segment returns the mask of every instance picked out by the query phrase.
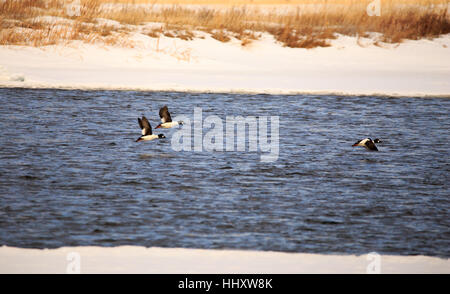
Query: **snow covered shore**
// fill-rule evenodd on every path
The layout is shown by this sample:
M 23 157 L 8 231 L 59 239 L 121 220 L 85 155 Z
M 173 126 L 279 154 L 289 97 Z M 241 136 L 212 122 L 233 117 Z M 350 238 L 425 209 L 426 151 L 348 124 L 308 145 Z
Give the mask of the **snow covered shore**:
M 435 257 L 419 256 L 397 256 L 381 255 L 378 261 L 375 256 L 367 255 L 333 255 L 255 251 L 233 250 L 211 250 L 199 249 L 143 247 L 135 246 L 105 247 L 66 247 L 55 249 L 27 249 L 2 246 L 0 250 L 0 273 L 71 273 L 75 272 L 86 273 L 161 273 L 165 274 L 226 273 L 264 273 L 268 274 L 285 273 L 335 273 L 362 274 L 378 272 L 382 274 L 395 273 L 450 273 L 450 260 Z
M 431 40 L 406 41 L 398 45 L 374 43 L 373 39 L 342 36 L 330 41 L 331 47 L 309 49 L 287 48 L 276 42 L 271 35 L 263 34 L 261 38 L 244 47 L 238 40 L 223 43 L 211 38 L 209 34 L 198 32 L 199 38 L 189 41 L 165 37 L 155 38 L 136 33 L 132 40 L 135 48 L 129 48 L 84 44 L 80 42 L 73 42 L 64 46 L 60 45 L 42 47 L 0 46 L 0 87 L 104 89 L 153 90 L 218 92 L 270 93 L 274 94 L 303 93 L 382 95 L 450 96 L 450 34 Z

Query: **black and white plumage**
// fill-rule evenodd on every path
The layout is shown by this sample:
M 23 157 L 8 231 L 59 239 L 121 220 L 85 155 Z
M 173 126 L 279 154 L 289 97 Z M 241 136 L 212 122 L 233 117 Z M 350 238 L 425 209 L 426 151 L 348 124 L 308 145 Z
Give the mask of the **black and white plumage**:
M 374 151 L 378 151 L 378 149 L 376 146 L 374 141 L 370 138 L 366 138 L 358 141 L 354 144 L 351 146 L 355 147 L 358 146 L 362 146 L 369 150 Z M 378 138 L 378 142 L 382 142 L 379 140 Z
M 136 141 L 136 142 L 143 141 L 148 141 L 156 139 L 161 139 L 166 137 L 163 134 L 153 135 L 151 126 L 149 122 L 145 116 L 143 116 L 141 120 L 141 118 L 138 118 L 138 122 L 142 132 L 142 136 L 139 137 Z
M 179 121 L 173 122 L 167 106 L 163 106 L 159 111 L 159 115 L 161 119 L 161 124 L 160 124 L 154 129 L 161 128 L 170 128 L 174 127 L 178 125 L 183 125 L 183 121 Z
M 172 122 L 172 120 L 167 106 L 163 106 L 159 111 L 159 115 L 161 119 L 162 123 L 171 122 Z

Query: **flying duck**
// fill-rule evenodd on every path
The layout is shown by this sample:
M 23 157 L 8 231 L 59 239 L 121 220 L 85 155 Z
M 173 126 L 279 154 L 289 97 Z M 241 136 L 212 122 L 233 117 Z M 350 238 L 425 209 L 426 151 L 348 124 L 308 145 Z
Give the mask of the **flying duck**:
M 143 116 L 142 119 L 138 118 L 138 122 L 140 127 L 142 131 L 142 136 L 139 137 L 136 141 L 136 142 L 143 141 L 150 141 L 150 140 L 166 138 L 163 134 L 153 135 L 151 126 L 149 122 L 145 116 Z
M 154 129 L 163 128 L 170 128 L 174 127 L 178 125 L 183 125 L 183 121 L 181 121 L 173 122 L 172 120 L 167 106 L 163 106 L 159 111 L 159 115 L 162 123 L 155 127 L 157 128 Z
M 362 146 L 369 150 L 374 151 L 378 151 L 378 149 L 376 146 L 374 140 L 373 142 L 371 138 L 368 138 L 357 141 L 355 144 L 351 145 L 354 147 L 358 146 Z M 382 142 L 378 139 L 376 139 L 378 144 L 379 143 Z

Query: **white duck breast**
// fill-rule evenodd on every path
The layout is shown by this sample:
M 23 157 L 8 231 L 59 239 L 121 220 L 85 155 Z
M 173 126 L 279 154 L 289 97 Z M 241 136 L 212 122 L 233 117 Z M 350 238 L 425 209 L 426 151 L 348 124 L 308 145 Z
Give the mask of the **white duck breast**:
M 152 135 L 141 136 L 140 139 L 140 140 L 147 141 L 153 140 L 159 138 L 159 136 L 157 135 L 152 134 Z
M 179 122 L 168 122 L 160 124 L 157 128 L 171 128 L 179 125 Z

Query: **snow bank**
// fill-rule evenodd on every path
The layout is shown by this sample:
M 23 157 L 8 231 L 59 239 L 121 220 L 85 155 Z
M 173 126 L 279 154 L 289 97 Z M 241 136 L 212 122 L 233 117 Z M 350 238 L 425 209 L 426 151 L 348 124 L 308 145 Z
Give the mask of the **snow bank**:
M 220 42 L 201 32 L 196 32 L 197 38 L 192 41 L 163 37 L 159 39 L 136 33 L 132 40 L 132 48 L 123 48 L 100 45 L 91 45 L 74 42 L 65 47 L 61 45 L 38 48 L 15 46 L 0 46 L 0 65 L 2 69 L 0 76 L 0 87 L 33 87 L 58 88 L 155 90 L 217 92 L 269 93 L 276 94 L 301 93 L 383 95 L 409 95 L 420 96 L 433 95 L 450 96 L 450 34 L 434 40 L 406 41 L 400 45 L 374 44 L 373 40 L 343 36 L 331 41 L 332 47 L 309 49 L 287 48 L 276 42 L 271 35 L 263 34 L 261 39 L 243 47 L 236 38 L 227 43 Z
M 2 246 L 0 250 L 0 273 L 70 273 L 78 268 L 81 273 L 162 273 L 166 274 L 225 273 L 264 273 L 268 274 L 287 273 L 337 273 L 364 274 L 372 270 L 374 265 L 378 263 L 380 273 L 450 273 L 450 260 L 433 257 L 421 256 L 394 256 L 382 255 L 378 261 L 367 255 L 331 255 L 273 252 L 233 250 L 217 250 L 170 248 L 149 248 L 134 246 L 106 247 L 66 247 L 55 249 L 26 249 Z

